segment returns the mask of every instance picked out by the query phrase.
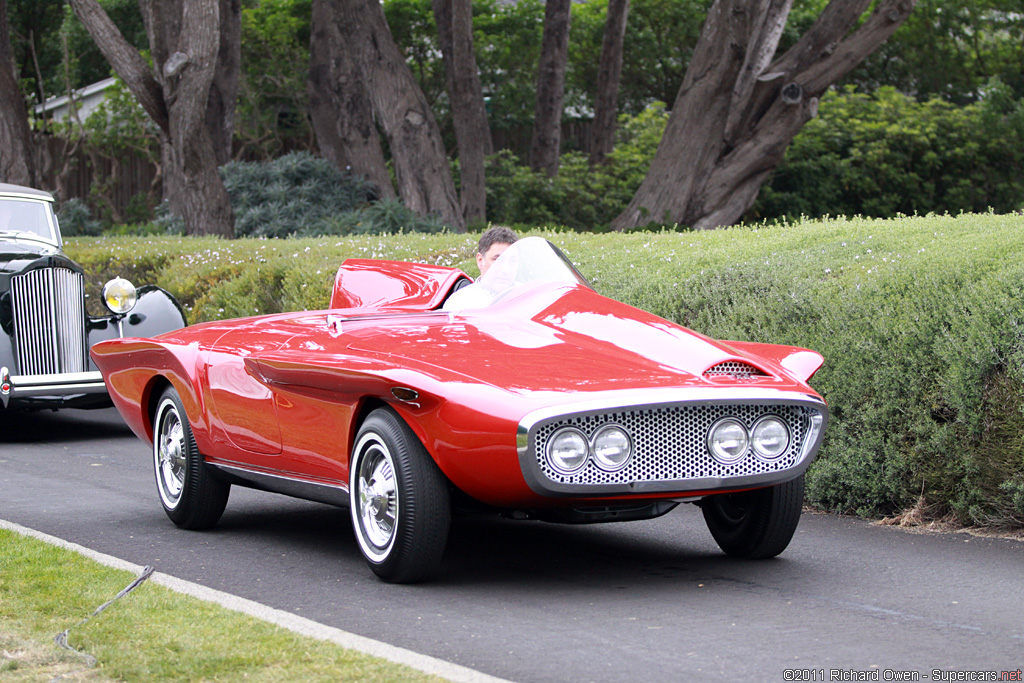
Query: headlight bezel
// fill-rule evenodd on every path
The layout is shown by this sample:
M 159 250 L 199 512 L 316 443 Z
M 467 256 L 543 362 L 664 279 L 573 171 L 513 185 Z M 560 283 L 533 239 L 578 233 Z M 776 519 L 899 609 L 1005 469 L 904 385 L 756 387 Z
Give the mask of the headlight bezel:
M 733 416 L 727 416 L 719 419 L 709 428 L 707 438 L 707 448 L 712 457 L 718 462 L 724 465 L 733 465 L 741 461 L 750 450 L 750 434 L 742 420 Z M 731 448 L 732 452 L 726 451 L 721 444 L 724 440 L 724 429 L 733 429 L 732 438 L 738 440 L 740 446 Z
M 750 430 L 750 442 L 753 453 L 762 460 L 771 461 L 777 460 L 785 454 L 789 449 L 791 441 L 791 435 L 789 427 L 785 420 L 777 415 L 769 414 L 761 417 L 754 423 Z M 773 423 L 779 426 L 784 435 L 784 441 L 780 449 L 778 447 L 774 453 L 763 448 L 763 441 L 758 439 L 758 431 L 763 428 L 768 423 Z
M 590 441 L 582 430 L 575 427 L 567 426 L 559 429 L 552 434 L 545 445 L 545 458 L 548 464 L 554 471 L 563 476 L 571 476 L 581 471 L 590 460 Z M 555 447 L 560 438 L 566 436 L 575 436 L 579 438 L 582 448 L 578 463 L 571 467 L 565 465 L 565 458 L 560 458 L 555 453 Z
M 101 297 L 103 304 L 112 314 L 119 316 L 127 315 L 136 305 L 138 298 L 137 288 L 128 280 L 118 276 L 108 281 L 103 285 Z
M 629 433 L 623 426 L 616 423 L 606 423 L 596 430 L 590 440 L 591 458 L 597 467 L 607 472 L 616 472 L 626 467 L 632 459 L 633 451 L 633 440 Z M 609 460 L 602 452 L 599 442 L 603 437 L 608 438 L 609 433 L 619 433 L 625 443 L 623 449 L 625 453 L 618 462 Z

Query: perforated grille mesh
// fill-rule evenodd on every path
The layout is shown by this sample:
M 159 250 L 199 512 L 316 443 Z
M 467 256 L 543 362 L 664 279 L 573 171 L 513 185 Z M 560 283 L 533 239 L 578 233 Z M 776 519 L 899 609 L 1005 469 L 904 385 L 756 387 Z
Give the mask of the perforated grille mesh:
M 728 361 L 713 366 L 704 372 L 704 376 L 710 378 L 725 376 L 743 378 L 769 376 L 759 369 L 749 364 L 738 361 Z
M 769 473 L 784 470 L 795 465 L 801 451 L 813 409 L 796 405 L 770 405 L 691 404 L 691 405 L 633 409 L 596 415 L 562 417 L 541 425 L 536 432 L 534 456 L 541 471 L 549 480 L 563 484 L 611 484 L 735 477 Z M 613 422 L 625 427 L 633 439 L 634 455 L 627 467 L 617 472 L 605 472 L 589 461 L 582 471 L 570 476 L 559 474 L 550 467 L 544 456 L 544 444 L 560 427 L 571 426 L 581 429 L 589 438 L 601 425 Z M 771 414 L 781 417 L 789 427 L 791 437 L 789 449 L 774 461 L 762 460 L 749 451 L 742 459 L 731 465 L 724 465 L 714 460 L 708 452 L 706 442 L 708 432 L 713 423 L 724 417 L 735 417 L 744 422 L 749 430 L 760 417 Z

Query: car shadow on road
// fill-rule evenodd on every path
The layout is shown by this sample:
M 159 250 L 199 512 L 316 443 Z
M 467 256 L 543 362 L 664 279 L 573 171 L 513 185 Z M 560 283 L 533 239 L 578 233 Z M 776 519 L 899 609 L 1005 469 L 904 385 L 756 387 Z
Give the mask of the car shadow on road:
M 713 576 L 729 576 L 741 581 L 767 569 L 787 571 L 793 565 L 782 557 L 774 560 L 752 562 L 728 557 L 719 550 L 705 528 L 700 511 L 694 509 L 675 512 L 656 520 L 581 526 L 475 518 L 458 520 L 453 527 L 445 557 L 444 572 L 437 582 L 451 586 L 498 583 L 535 586 L 540 583 L 562 585 L 566 582 L 595 586 L 635 588 L 645 583 L 671 581 L 684 582 L 697 581 Z
M 72 409 L 57 411 L 48 410 L 38 411 L 0 411 L 0 443 L 23 443 L 60 442 L 106 438 L 132 435 L 131 431 L 113 408 L 97 410 Z
M 687 507 L 655 520 L 581 526 L 509 520 L 495 516 L 475 515 L 454 516 L 440 575 L 421 587 L 449 590 L 494 585 L 534 589 L 572 585 L 637 588 L 646 584 L 694 583 L 713 578 L 737 582 L 758 581 L 767 573 L 784 575 L 799 570 L 800 563 L 787 560 L 785 554 L 773 560 L 752 561 L 733 559 L 722 553 L 707 532 L 699 509 Z M 205 533 L 221 536 L 221 542 L 264 546 L 306 556 L 309 564 L 325 567 L 345 580 L 371 576 L 361 557 L 351 526 L 348 510 L 276 496 L 245 491 L 246 500 L 230 503 L 224 517 L 215 529 Z

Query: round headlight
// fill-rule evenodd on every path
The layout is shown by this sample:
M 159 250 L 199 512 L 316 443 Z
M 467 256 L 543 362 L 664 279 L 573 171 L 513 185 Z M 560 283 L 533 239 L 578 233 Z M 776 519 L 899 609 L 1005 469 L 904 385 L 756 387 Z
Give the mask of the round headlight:
M 746 454 L 748 447 L 748 434 L 744 425 L 737 418 L 723 418 L 714 424 L 711 428 L 708 435 L 708 447 L 714 459 L 724 464 L 732 464 L 738 461 Z
M 137 299 L 137 294 L 136 289 L 132 283 L 120 277 L 116 277 L 105 284 L 102 291 L 102 296 L 104 304 L 112 313 L 119 314 L 124 314 L 128 312 L 135 306 Z
M 628 462 L 632 453 L 632 446 L 630 438 L 623 428 L 616 425 L 605 425 L 593 436 L 593 459 L 600 468 L 607 471 L 615 471 L 624 467 Z
M 790 437 L 786 424 L 779 418 L 775 416 L 765 416 L 755 423 L 751 432 L 751 439 L 754 452 L 761 458 L 770 460 L 778 458 L 788 449 Z
M 563 428 L 554 434 L 548 442 L 546 449 L 546 458 L 551 467 L 560 474 L 567 475 L 572 474 L 583 468 L 587 461 L 589 453 L 588 442 L 582 432 L 573 428 Z

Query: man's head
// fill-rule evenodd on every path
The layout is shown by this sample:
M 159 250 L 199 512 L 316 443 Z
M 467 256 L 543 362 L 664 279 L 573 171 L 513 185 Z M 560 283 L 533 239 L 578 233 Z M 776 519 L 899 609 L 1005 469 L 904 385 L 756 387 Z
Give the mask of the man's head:
M 517 233 L 505 226 L 492 226 L 483 233 L 479 241 L 476 259 L 481 275 L 485 273 L 499 256 L 512 244 L 518 240 Z

